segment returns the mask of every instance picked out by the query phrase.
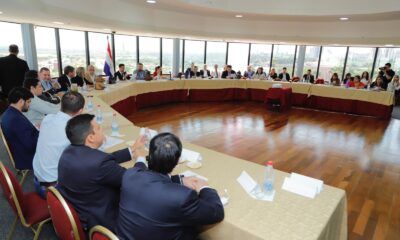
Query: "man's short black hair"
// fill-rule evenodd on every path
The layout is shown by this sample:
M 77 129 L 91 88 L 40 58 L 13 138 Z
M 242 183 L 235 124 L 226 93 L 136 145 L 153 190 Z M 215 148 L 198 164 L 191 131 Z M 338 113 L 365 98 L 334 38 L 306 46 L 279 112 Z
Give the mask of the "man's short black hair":
M 287 68 L 285 67 L 283 67 L 283 70 L 287 70 Z
M 359 81 L 361 79 L 360 75 L 356 75 L 355 74 L 354 79 L 357 78 Z
M 37 78 L 27 78 L 29 79 L 25 79 L 23 83 L 23 87 L 29 90 L 30 90 L 31 86 L 32 87 L 36 88 L 40 82 Z
M 19 53 L 19 49 L 17 45 L 13 44 L 9 46 L 9 52 L 14 54 L 18 54 Z
M 121 63 L 120 65 L 119 63 L 119 68 L 126 66 L 125 65 Z
M 140 63 L 139 61 L 138 65 L 142 65 L 143 67 L 143 63 Z
M 228 65 L 225 67 L 229 68 L 232 68 L 232 65 Z
M 65 67 L 64 70 L 64 74 L 67 75 L 70 73 L 75 71 L 75 68 L 71 66 L 70 67 L 69 65 Z
M 179 159 L 181 156 L 182 148 L 182 144 L 178 137 L 171 133 L 161 133 L 151 139 L 149 149 L 149 154 L 147 158 L 148 166 L 150 170 L 164 174 L 168 174 L 172 172 L 172 171 L 178 163 Z
M 14 87 L 10 92 L 8 96 L 8 99 L 9 103 L 14 104 L 18 102 L 21 99 L 25 101 L 26 101 L 34 97 L 32 93 L 28 90 L 26 88 L 20 87 Z
M 26 71 L 24 75 L 24 79 L 37 79 L 38 77 L 38 72 L 35 70 L 30 70 Z
M 84 108 L 85 102 L 83 95 L 78 92 L 71 91 L 64 94 L 61 100 L 61 111 L 67 114 L 75 114 L 80 110 Z
M 39 72 L 42 73 L 40 72 L 46 71 L 50 71 L 49 68 L 46 67 L 42 67 Z
M 391 67 L 391 63 L 386 63 L 385 66 Z
M 313 70 L 309 69 L 307 71 L 311 72 Z
M 94 115 L 88 114 L 82 114 L 74 117 L 67 122 L 66 131 L 67 138 L 68 138 L 72 145 L 84 145 L 87 137 L 89 134 L 93 132 L 93 127 L 92 129 L 91 121 L 94 119 Z

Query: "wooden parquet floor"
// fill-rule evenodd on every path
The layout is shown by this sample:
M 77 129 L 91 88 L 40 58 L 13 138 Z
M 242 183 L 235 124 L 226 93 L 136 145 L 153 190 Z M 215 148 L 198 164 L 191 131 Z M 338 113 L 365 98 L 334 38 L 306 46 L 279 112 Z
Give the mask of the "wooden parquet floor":
M 128 117 L 135 125 L 149 127 L 162 132 L 173 132 L 183 140 L 250 161 L 262 164 L 270 160 L 274 161 L 274 167 L 285 172 L 296 172 L 320 179 L 329 185 L 344 189 L 347 193 L 348 207 L 348 223 L 349 239 L 400 239 L 400 120 L 385 121 L 373 118 L 301 109 L 292 109 L 285 113 L 268 112 L 263 104 L 254 102 L 222 103 L 184 103 L 161 106 L 144 109 Z

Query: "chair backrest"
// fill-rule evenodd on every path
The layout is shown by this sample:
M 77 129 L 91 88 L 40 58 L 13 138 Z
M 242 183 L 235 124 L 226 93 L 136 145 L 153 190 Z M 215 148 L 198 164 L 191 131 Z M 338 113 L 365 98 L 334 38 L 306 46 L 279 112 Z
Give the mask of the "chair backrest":
M 53 223 L 54 228 L 59 238 L 66 240 L 85 240 L 85 235 L 80 221 L 78 215 L 73 207 L 65 200 L 57 189 L 53 187 L 49 187 L 47 194 L 47 201 L 51 218 Z
M 12 154 L 10 150 L 9 146 L 5 137 L 2 129 L 0 125 L 0 134 L 5 147 L 7 152 L 12 165 L 13 165 L 14 169 L 15 167 L 15 162 Z
M 23 193 L 21 185 L 20 185 L 15 176 L 1 161 L 0 163 L 0 183 L 3 189 L 3 192 L 5 197 L 9 203 L 16 215 L 20 218 L 22 223 L 24 224 L 26 223 L 24 215 L 24 210 Z
M 96 225 L 90 230 L 90 234 L 89 235 L 91 240 L 118 240 L 120 239 L 116 236 L 108 229 L 102 226 L 98 225 Z
M 324 84 L 324 79 L 319 78 L 316 80 L 316 84 Z
M 294 82 L 298 82 L 300 79 L 300 78 L 296 76 L 292 78 L 293 83 Z

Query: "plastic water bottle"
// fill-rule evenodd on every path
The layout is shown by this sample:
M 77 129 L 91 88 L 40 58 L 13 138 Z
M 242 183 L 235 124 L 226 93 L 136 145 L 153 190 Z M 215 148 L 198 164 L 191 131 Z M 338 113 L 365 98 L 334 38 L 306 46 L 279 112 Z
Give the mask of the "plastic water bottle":
M 115 112 L 113 115 L 113 117 L 111 127 L 112 131 L 112 135 L 119 135 L 119 127 L 117 119 L 117 116 Z
M 367 89 L 368 90 L 370 90 L 370 84 L 368 82 Z
M 266 168 L 264 179 L 262 187 L 262 190 L 265 195 L 271 195 L 274 191 L 274 172 L 273 165 L 272 161 L 268 161 Z
M 102 116 L 101 106 L 99 105 L 97 105 L 97 109 L 96 120 L 98 124 L 102 124 L 103 122 L 103 114 Z
M 88 112 L 92 112 L 93 110 L 93 104 L 92 97 L 88 97 L 88 101 L 87 108 Z

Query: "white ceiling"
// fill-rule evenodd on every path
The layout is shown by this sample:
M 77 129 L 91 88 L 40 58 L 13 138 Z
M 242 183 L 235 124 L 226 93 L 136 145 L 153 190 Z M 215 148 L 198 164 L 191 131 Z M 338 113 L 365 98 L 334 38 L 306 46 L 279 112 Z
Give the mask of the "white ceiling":
M 386 44 L 400 45 L 400 32 L 397 28 L 400 24 L 400 0 L 259 0 L 158 0 L 156 4 L 149 4 L 144 0 L 0 0 L 1 20 L 32 23 L 40 25 L 73 29 L 80 29 L 103 32 L 107 28 L 119 33 L 158 36 L 218 40 L 254 42 L 278 42 L 305 44 L 333 44 L 382 46 Z M 340 21 L 338 17 L 349 17 L 349 21 Z M 62 26 L 53 24 L 54 21 L 65 22 Z M 236 14 L 244 15 L 242 19 L 234 18 Z

